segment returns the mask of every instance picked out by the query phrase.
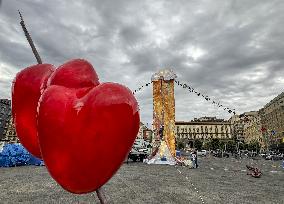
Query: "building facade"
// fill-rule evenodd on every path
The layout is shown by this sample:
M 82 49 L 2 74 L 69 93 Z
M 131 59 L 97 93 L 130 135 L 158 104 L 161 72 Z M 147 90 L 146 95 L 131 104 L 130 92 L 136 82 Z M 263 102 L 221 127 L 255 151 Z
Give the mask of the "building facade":
M 277 145 L 281 143 L 284 143 L 284 92 L 280 94 L 272 100 L 261 109 L 259 111 L 260 116 L 262 125 L 263 133 L 264 138 L 267 138 L 269 145 L 268 143 L 269 146 L 273 145 Z
M 19 140 L 17 136 L 13 121 L 12 117 L 11 116 L 9 120 L 6 124 L 5 129 L 4 127 L 3 138 L 1 140 L 2 142 L 13 143 L 19 143 Z
M 265 149 L 267 146 L 267 142 L 263 136 L 262 131 L 262 126 L 261 119 L 260 115 L 258 111 L 253 111 L 249 112 L 246 112 L 241 115 L 243 115 L 244 127 L 244 142 L 247 144 L 255 142 L 258 142 L 260 145 L 261 149 Z
M 235 140 L 235 141 L 244 143 L 245 138 L 244 135 L 244 120 L 241 119 L 240 115 L 234 115 L 229 119 L 230 125 L 231 123 L 231 128 L 232 138 L 236 139 Z
M 0 140 L 4 137 L 3 132 L 4 134 L 4 130 L 6 126 L 6 123 L 10 122 L 9 121 L 9 120 L 11 113 L 11 101 L 7 99 L 0 99 Z
M 151 142 L 153 137 L 153 131 L 150 129 L 145 125 L 141 122 L 140 121 L 140 125 L 137 137 L 137 139 L 143 139 L 149 142 Z
M 17 137 L 11 114 L 11 101 L 7 99 L 0 99 L 0 138 L 0 142 L 17 143 L 19 142 L 18 137 Z
M 216 138 L 222 140 L 232 140 L 231 125 L 231 123 L 222 119 L 218 119 L 215 117 L 201 117 L 203 118 L 195 119 L 189 122 L 181 121 L 176 121 L 175 126 L 175 131 L 176 139 L 177 141 L 181 141 L 192 146 L 194 141 L 198 139 L 204 142 Z

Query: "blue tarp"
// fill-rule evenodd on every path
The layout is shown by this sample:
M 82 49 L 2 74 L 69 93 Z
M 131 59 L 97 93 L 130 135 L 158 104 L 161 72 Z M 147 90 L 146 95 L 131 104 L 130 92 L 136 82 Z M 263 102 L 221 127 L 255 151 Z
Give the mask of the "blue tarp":
M 5 144 L 2 151 L 0 153 L 0 167 L 11 167 L 15 166 L 32 165 L 36 165 L 40 166 L 44 165 L 43 161 L 37 158 L 32 155 L 20 144 Z

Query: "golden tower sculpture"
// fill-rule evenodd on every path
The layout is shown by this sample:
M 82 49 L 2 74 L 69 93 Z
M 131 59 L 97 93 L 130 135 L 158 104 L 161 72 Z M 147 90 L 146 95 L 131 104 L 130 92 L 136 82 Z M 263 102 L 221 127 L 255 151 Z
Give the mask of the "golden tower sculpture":
M 153 83 L 153 128 L 155 133 L 155 141 L 160 144 L 161 140 L 165 141 L 173 157 L 176 155 L 175 148 L 175 109 L 174 86 L 174 81 L 176 77 L 175 73 L 170 69 L 164 69 L 154 74 L 151 79 Z

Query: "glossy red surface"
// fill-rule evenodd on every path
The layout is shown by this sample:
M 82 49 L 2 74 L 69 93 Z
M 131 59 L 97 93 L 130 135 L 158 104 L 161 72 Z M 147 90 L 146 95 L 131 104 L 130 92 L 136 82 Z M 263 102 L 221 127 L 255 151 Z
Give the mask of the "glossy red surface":
M 52 75 L 48 83 L 50 85 L 44 92 L 40 99 L 38 117 L 38 133 L 41 151 L 46 167 L 53 178 L 65 189 L 73 193 L 85 193 L 94 191 L 108 181 L 119 168 L 130 150 L 137 135 L 140 121 L 137 102 L 131 91 L 127 88 L 119 84 L 113 83 L 107 83 L 99 84 L 97 76 L 91 65 L 82 61 L 79 62 L 75 60 L 59 67 Z M 86 67 L 79 72 L 81 65 Z
M 37 123 L 36 119 L 37 113 L 37 108 L 38 102 L 42 92 L 46 88 L 46 84 L 47 80 L 52 73 L 55 69 L 54 65 L 46 64 L 39 64 L 24 69 L 17 74 L 13 82 L 12 91 L 12 113 L 15 125 L 17 135 L 19 139 L 22 144 L 30 153 L 39 158 L 41 158 L 41 154 L 38 142 L 37 131 Z

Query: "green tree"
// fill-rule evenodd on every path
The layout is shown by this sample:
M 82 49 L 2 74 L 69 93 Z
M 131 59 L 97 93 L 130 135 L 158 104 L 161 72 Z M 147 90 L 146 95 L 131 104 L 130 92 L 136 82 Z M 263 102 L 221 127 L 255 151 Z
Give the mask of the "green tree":
M 247 150 L 252 151 L 254 148 L 254 144 L 250 142 L 250 143 L 247 144 Z
M 224 150 L 225 148 L 225 142 L 224 141 L 220 141 L 219 144 L 219 149 Z
M 213 150 L 219 149 L 220 145 L 220 143 L 219 139 L 215 138 L 213 140 L 212 138 L 211 145 Z
M 179 141 L 177 144 L 177 149 L 180 150 L 185 148 L 185 146 L 183 142 Z
M 195 148 L 199 150 L 201 150 L 203 145 L 202 141 L 201 141 L 197 139 L 196 141 L 195 139 L 194 146 Z
M 255 151 L 259 152 L 260 148 L 260 145 L 258 141 L 255 140 L 251 142 L 248 144 L 248 150 L 251 151 Z
M 244 150 L 245 148 L 245 144 L 243 143 L 239 143 L 239 148 L 240 150 Z
M 260 152 L 261 146 L 259 142 L 257 141 L 256 140 L 255 147 L 257 152 Z
M 211 142 L 212 141 L 206 141 L 203 146 L 203 149 L 207 150 L 212 149 Z
M 227 145 L 226 147 L 227 151 L 232 152 L 235 150 L 236 146 L 236 142 L 234 141 L 229 141 L 228 140 Z

